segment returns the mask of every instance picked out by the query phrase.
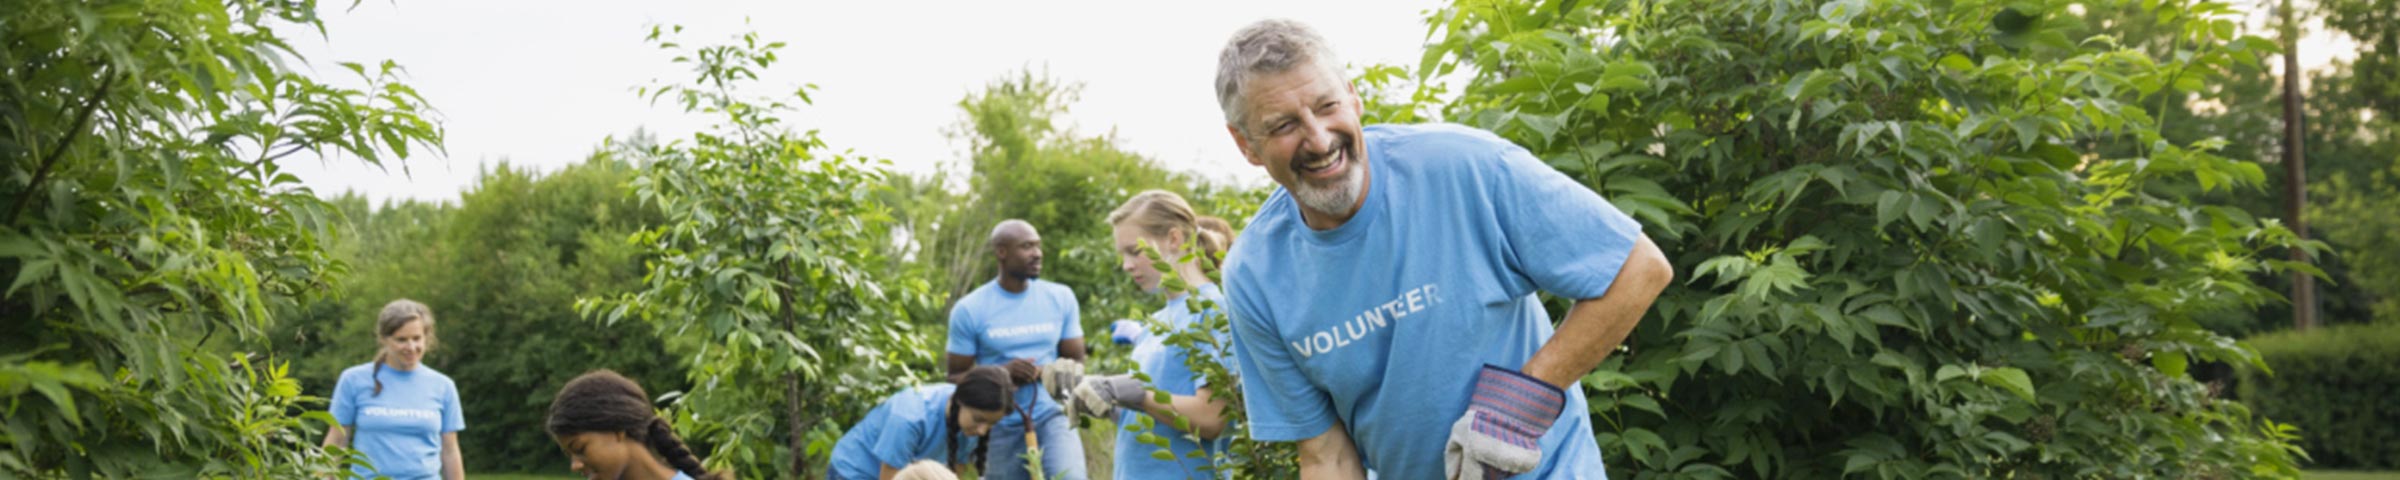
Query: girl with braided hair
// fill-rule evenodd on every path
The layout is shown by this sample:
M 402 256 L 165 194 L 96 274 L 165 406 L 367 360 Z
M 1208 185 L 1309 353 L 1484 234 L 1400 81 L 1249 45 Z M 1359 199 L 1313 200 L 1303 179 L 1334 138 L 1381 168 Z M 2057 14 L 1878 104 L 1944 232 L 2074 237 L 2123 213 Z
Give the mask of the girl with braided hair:
M 324 445 L 354 448 L 365 455 L 370 465 L 353 467 L 353 473 L 360 478 L 382 476 L 400 480 L 464 479 L 463 459 L 456 435 L 465 428 L 458 390 L 453 380 L 421 362 L 434 345 L 434 318 L 425 304 L 400 298 L 385 305 L 377 318 L 378 354 L 373 362 L 347 368 L 340 376 L 328 407 L 337 424 L 328 430 Z
M 962 373 L 957 383 L 940 383 L 905 389 L 890 396 L 845 433 L 832 452 L 829 480 L 894 480 L 909 464 L 923 460 L 942 461 L 955 471 L 970 463 L 983 470 L 990 432 L 1004 417 L 1025 415 L 1012 401 L 1016 387 L 1007 370 L 999 365 L 975 366 Z
M 569 381 L 554 397 L 546 424 L 547 433 L 570 455 L 572 469 L 588 478 L 618 480 L 724 480 L 732 477 L 722 472 L 709 472 L 674 432 L 666 420 L 655 415 L 649 397 L 638 383 L 610 370 L 595 370 Z

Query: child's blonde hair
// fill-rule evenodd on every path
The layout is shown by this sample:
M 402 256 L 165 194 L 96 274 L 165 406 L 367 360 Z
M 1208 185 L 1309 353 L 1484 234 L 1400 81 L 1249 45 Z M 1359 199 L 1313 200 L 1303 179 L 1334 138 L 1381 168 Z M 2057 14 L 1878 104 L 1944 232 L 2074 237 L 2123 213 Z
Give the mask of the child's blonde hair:
M 897 472 L 893 480 L 959 480 L 959 477 L 952 472 L 946 467 L 936 462 L 929 460 L 920 460 Z

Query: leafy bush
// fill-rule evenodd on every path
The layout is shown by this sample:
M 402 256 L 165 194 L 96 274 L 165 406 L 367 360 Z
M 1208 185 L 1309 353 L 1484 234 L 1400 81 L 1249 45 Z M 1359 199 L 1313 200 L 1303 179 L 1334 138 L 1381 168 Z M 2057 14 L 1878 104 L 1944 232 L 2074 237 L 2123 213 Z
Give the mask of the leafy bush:
M 2165 138 L 2151 107 L 2206 87 L 2212 76 L 2273 47 L 2262 39 L 2238 35 L 2232 7 L 2214 2 L 1953 1 L 1929 3 L 1876 0 L 1594 1 L 1462 1 L 1430 14 L 1433 44 L 1413 72 L 1418 83 L 1449 74 L 1469 78 L 1454 101 L 1396 94 L 1376 102 L 1378 118 L 1443 118 L 1499 132 L 1586 184 L 1639 220 L 1685 273 L 1620 352 L 1587 379 L 1602 447 L 1617 477 L 2200 478 L 2297 475 L 2289 430 L 2209 393 L 2184 374 L 2195 359 L 2256 364 L 2255 354 L 2199 326 L 2194 317 L 2280 300 L 2252 283 L 2251 273 L 2310 268 L 2279 260 L 2275 248 L 2312 248 L 2278 224 L 2200 200 L 2204 192 L 2256 188 L 2264 172 L 2211 153 L 2223 140 Z M 2086 29 L 2079 15 L 2124 10 L 2172 39 L 2156 50 Z M 1404 93 L 1389 73 L 1370 77 L 1370 91 Z
M 2306 331 L 2286 331 L 2248 339 L 2271 370 L 2243 369 L 2238 388 L 2240 398 L 2260 415 L 2290 423 L 2300 429 L 2300 443 L 2309 453 L 2314 467 L 2390 470 L 2400 465 L 2400 418 L 2400 371 L 2400 322 L 2381 323 L 2342 325 Z
M 345 456 L 318 448 L 328 417 L 319 399 L 304 395 L 262 334 L 280 309 L 320 293 L 342 271 L 326 250 L 336 212 L 278 166 L 290 154 L 347 155 L 377 164 L 439 143 L 440 132 L 420 115 L 424 101 L 395 78 L 396 65 L 340 64 L 363 79 L 362 89 L 336 88 L 286 67 L 296 58 L 274 27 L 321 28 L 315 2 L 0 0 L 0 174 L 0 278 L 11 278 L 0 311 L 0 403 L 9 406 L 0 433 L 0 478 L 305 478 L 334 472 Z

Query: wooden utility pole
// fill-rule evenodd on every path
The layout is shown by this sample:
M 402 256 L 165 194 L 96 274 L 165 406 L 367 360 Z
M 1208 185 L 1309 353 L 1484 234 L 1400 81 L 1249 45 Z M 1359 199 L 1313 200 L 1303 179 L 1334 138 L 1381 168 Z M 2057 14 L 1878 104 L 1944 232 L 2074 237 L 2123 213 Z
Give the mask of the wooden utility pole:
M 2287 176 L 2285 195 L 2288 225 L 2303 242 L 2310 237 L 2305 215 L 2306 197 L 2306 177 L 2303 128 L 2304 124 L 2299 65 L 2297 59 L 2299 30 L 2291 0 L 2282 0 L 2281 9 L 2283 23 L 2282 34 L 2284 42 L 2283 65 L 2284 143 L 2283 160 Z M 2307 330 L 2318 326 L 2314 277 L 2296 269 L 2292 274 L 2292 291 L 2290 296 L 2296 329 Z M 2311 262 L 2305 249 L 2292 248 L 2291 261 L 2303 264 Z

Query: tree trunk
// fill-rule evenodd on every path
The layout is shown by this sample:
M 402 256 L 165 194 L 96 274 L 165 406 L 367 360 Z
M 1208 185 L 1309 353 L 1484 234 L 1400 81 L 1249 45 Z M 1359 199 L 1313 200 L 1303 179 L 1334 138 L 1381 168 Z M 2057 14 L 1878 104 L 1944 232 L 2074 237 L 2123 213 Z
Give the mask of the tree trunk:
M 804 406 L 802 388 L 802 381 L 797 372 L 785 374 L 787 408 L 786 412 L 789 429 L 789 450 L 792 460 L 791 469 L 794 478 L 802 478 L 807 474 L 806 435 L 807 426 L 803 419 Z
M 2284 150 L 2283 155 L 2287 178 L 2285 196 L 2287 223 L 2300 240 L 2305 241 L 2310 237 L 2305 216 L 2306 194 L 2306 178 L 2303 128 L 2304 124 L 2299 65 L 2297 61 L 2298 37 L 2296 14 L 2289 0 L 2283 0 L 2281 7 L 2283 24 L 2282 32 L 2285 47 L 2283 69 Z M 2293 309 L 2295 329 L 2306 330 L 2318 326 L 2314 277 L 2305 272 L 2293 271 L 2292 276 L 2292 290 L 2290 298 Z M 2307 264 L 2310 260 L 2305 249 L 2293 248 L 2290 253 L 2292 262 Z

